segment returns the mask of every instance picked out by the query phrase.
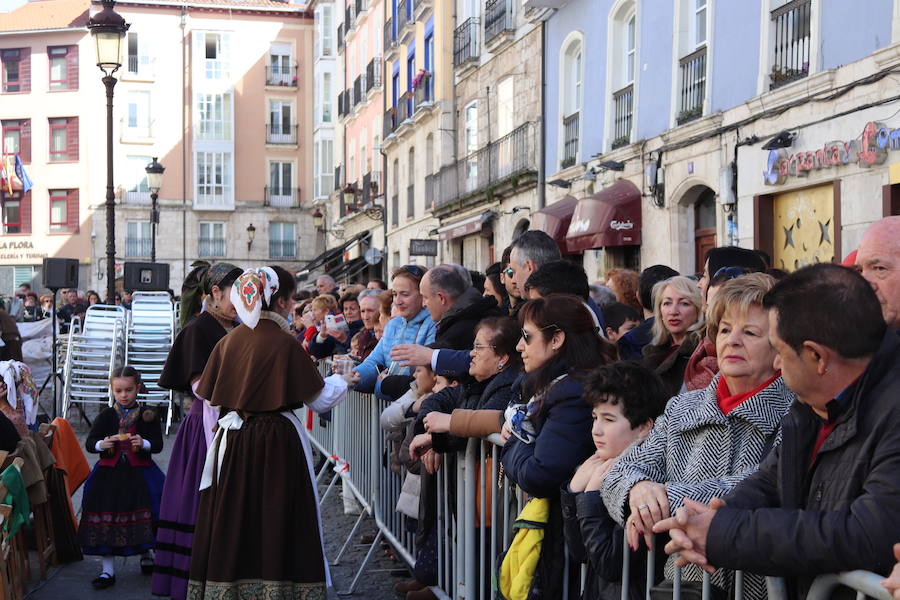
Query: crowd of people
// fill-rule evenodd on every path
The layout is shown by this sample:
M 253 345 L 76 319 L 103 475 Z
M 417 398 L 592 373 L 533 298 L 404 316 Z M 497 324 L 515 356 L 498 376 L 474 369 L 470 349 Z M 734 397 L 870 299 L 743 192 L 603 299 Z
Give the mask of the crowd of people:
M 165 479 L 149 457 L 163 447 L 156 414 L 136 401 L 142 375 L 130 368 L 116 372 L 110 383 L 116 403 L 96 419 L 85 449 L 101 456 L 86 486 L 79 540 L 85 553 L 104 557 L 95 588 L 115 585 L 114 555 L 141 555 L 141 568 L 153 574 L 153 594 L 178 598 L 259 597 L 321 597 L 331 580 L 324 554 L 313 458 L 301 410 L 326 414 L 351 390 L 373 394 L 385 407 L 379 422 L 393 450 L 386 465 L 405 478 L 398 509 L 417 531 L 413 578 L 394 587 L 399 596 L 414 600 L 435 598 L 438 538 L 436 472 L 450 473 L 469 439 L 497 435 L 502 442 L 500 472 L 530 498 L 520 518 L 544 528 L 537 562 L 528 570 L 507 551 L 496 580 L 504 597 L 562 598 L 565 577 L 578 589 L 575 563 L 566 573 L 565 553 L 587 566 L 583 598 L 622 597 L 622 557 L 631 555 L 630 598 L 665 592 L 676 567 L 682 567 L 682 589 L 699 588 L 705 570 L 716 593 L 733 593 L 736 570 L 744 571 L 743 589 L 748 598 L 766 598 L 765 576 L 786 577 L 792 593 L 802 598 L 816 575 L 858 569 L 889 575 L 883 584 L 900 600 L 900 468 L 900 413 L 892 410 L 900 391 L 900 217 L 889 217 L 870 226 L 847 264 L 814 264 L 788 274 L 771 268 L 766 254 L 733 246 L 710 249 L 701 273 L 684 275 L 662 264 L 638 272 L 617 268 L 592 285 L 581 266 L 563 258 L 554 240 L 540 230 L 523 233 L 483 275 L 456 264 L 400 266 L 384 281 L 339 285 L 327 274 L 317 278 L 314 290 L 297 290 L 294 276 L 279 267 L 243 269 L 229 263 L 195 263 L 180 296 L 182 326 L 158 383 L 193 400 L 177 434 Z M 644 588 L 646 549 L 668 559 L 656 561 L 658 590 Z M 71 290 L 62 309 L 77 315 L 78 294 Z M 335 373 L 323 379 L 315 363 L 328 359 Z

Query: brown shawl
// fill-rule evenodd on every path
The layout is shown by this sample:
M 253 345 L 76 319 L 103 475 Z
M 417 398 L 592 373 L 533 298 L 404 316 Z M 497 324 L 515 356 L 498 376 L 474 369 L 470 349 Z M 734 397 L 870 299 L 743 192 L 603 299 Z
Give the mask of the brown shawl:
M 215 347 L 199 381 L 197 395 L 210 401 L 211 405 L 253 413 L 281 411 L 297 408 L 315 399 L 324 386 L 322 378 L 313 362 L 297 343 L 294 337 L 283 330 L 280 324 L 265 314 L 254 330 L 241 324 L 222 339 Z

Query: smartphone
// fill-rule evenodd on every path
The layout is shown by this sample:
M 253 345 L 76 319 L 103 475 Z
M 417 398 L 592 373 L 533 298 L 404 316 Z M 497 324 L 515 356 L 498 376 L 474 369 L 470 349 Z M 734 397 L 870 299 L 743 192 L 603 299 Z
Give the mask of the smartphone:
M 327 330 L 332 330 L 336 328 L 336 319 L 334 315 L 329 314 L 325 316 L 325 324 Z

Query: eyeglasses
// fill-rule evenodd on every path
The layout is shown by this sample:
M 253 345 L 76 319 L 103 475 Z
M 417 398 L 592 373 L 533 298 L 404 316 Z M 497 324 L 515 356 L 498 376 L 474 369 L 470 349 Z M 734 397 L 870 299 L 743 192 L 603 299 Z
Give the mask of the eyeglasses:
M 507 268 L 501 272 L 505 274 L 505 275 L 509 277 L 513 277 L 514 275 L 514 270 L 511 268 Z
M 415 265 L 406 265 L 399 268 L 397 272 L 406 272 L 418 278 L 422 278 L 425 274 L 425 270 L 421 266 Z
M 735 279 L 748 273 L 748 271 L 742 267 L 732 266 L 726 266 L 717 270 L 712 279 L 723 277 L 728 280 Z
M 532 334 L 528 332 L 523 328 L 521 331 L 521 336 L 526 344 L 530 344 Z M 543 331 L 552 328 L 555 332 L 561 329 L 556 325 L 552 324 L 541 328 L 537 331 Z
M 472 352 L 477 354 L 480 350 L 488 348 L 494 349 L 497 347 L 494 345 L 490 345 L 474 344 L 472 348 Z

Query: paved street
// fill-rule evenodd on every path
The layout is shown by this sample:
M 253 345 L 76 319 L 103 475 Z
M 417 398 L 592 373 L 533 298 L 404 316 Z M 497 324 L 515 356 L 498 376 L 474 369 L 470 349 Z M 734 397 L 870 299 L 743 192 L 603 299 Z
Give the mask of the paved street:
M 47 581 L 36 584 L 25 597 L 36 600 L 50 600 L 100 598 L 114 598 L 118 600 L 132 600 L 154 598 L 150 593 L 150 577 L 140 574 L 138 557 L 118 558 L 116 564 L 117 583 L 113 588 L 102 591 L 94 591 L 89 583 L 98 574 L 100 567 L 100 557 L 86 557 L 83 561 L 53 568 Z M 374 600 L 393 598 L 392 587 L 400 578 L 392 577 L 388 571 L 398 568 L 399 564 L 384 556 L 384 550 L 380 550 L 361 580 L 355 595 Z M 325 533 L 326 554 L 333 558 L 339 550 L 355 521 L 355 516 L 343 514 L 343 504 L 340 497 L 339 489 L 334 489 L 323 508 L 322 518 L 326 528 Z M 335 590 L 343 591 L 347 589 L 364 557 L 368 547 L 356 544 L 345 553 L 340 565 L 331 567 Z M 161 469 L 166 470 L 172 445 L 178 428 L 173 425 L 173 430 L 167 438 L 163 452 L 155 458 Z M 357 537 L 375 532 L 374 520 L 367 519 Z M 81 496 L 80 490 L 74 499 L 76 511 L 80 510 Z M 78 427 L 82 439 L 87 434 L 87 428 Z M 32 573 L 37 573 L 35 560 Z M 325 492 L 322 486 L 319 493 Z

